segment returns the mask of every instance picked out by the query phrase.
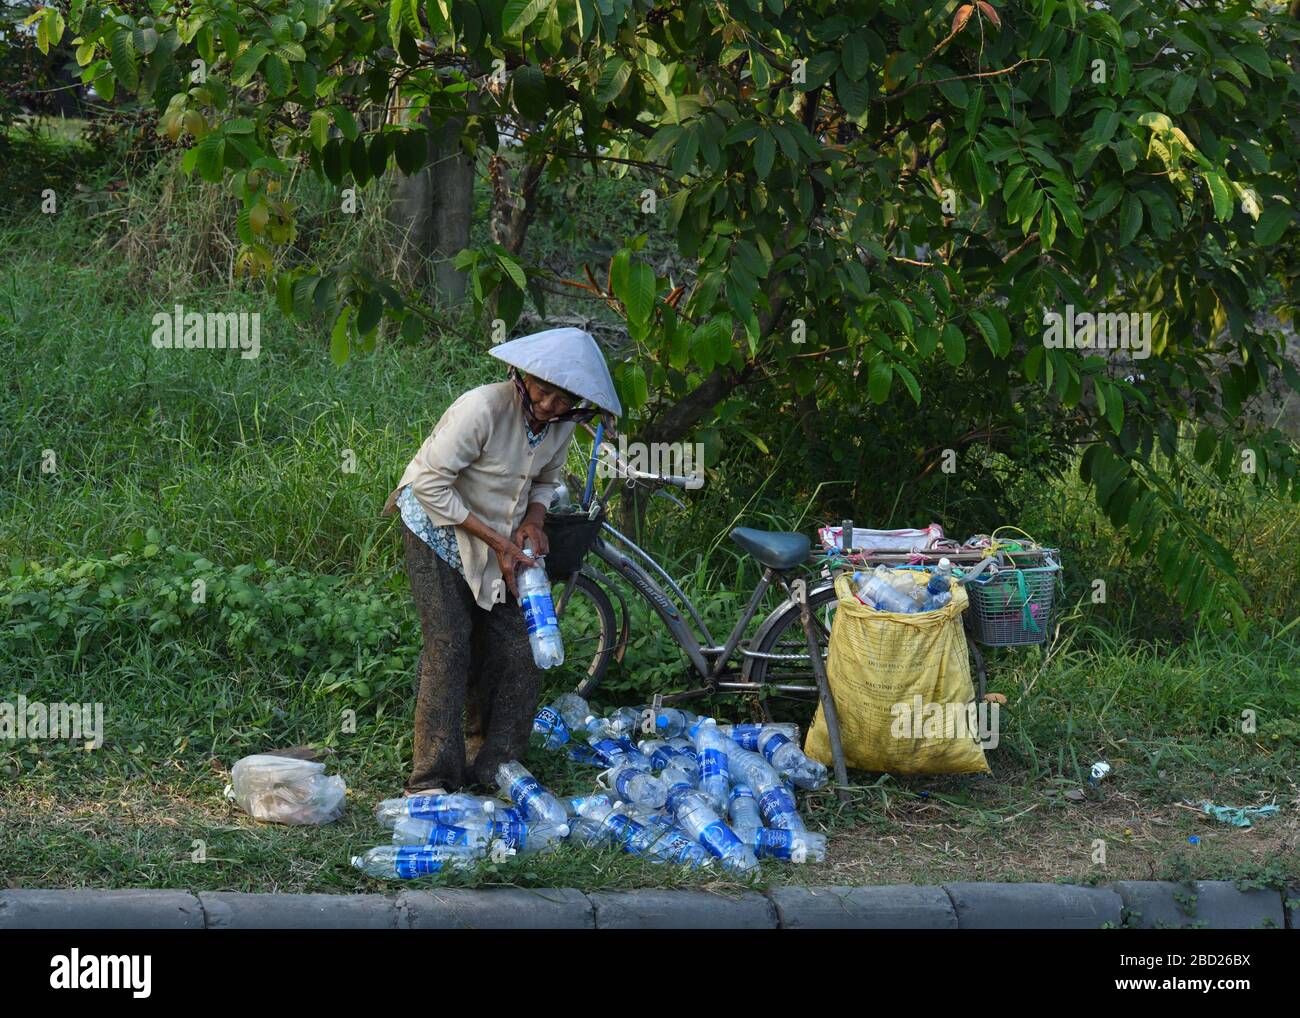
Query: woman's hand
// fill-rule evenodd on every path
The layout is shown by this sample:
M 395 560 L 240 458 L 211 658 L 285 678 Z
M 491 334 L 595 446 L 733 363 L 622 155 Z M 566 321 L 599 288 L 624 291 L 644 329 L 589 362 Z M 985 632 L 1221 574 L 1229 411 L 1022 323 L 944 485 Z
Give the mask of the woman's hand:
M 503 577 L 511 594 L 518 600 L 517 573 L 519 569 L 528 567 L 534 564 L 534 560 L 525 555 L 523 550 L 518 544 L 503 542 L 495 550 L 496 557 Z
M 542 522 L 526 517 L 513 536 L 513 543 L 523 549 L 526 541 L 537 557 L 545 556 L 549 550 L 548 540 Z

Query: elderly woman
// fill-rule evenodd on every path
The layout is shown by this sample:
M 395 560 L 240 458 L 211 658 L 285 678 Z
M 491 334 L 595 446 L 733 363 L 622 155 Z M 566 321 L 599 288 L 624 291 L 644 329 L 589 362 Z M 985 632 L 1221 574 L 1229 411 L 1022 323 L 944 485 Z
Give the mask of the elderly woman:
M 527 336 L 493 347 L 491 354 L 511 365 L 508 381 L 483 385 L 462 395 L 446 410 L 388 498 L 384 514 L 400 511 L 406 566 L 422 628 L 423 649 L 419 660 L 413 767 L 406 786 L 408 795 L 429 788 L 455 789 L 467 784 L 490 787 L 499 764 L 523 757 L 540 690 L 540 671 L 533 659 L 525 622 L 517 600 L 516 571 L 528 562 L 523 545 L 540 556 L 548 551 L 543 517 L 559 482 L 575 426 L 602 411 L 622 413 L 603 355 L 590 334 L 568 327 Z

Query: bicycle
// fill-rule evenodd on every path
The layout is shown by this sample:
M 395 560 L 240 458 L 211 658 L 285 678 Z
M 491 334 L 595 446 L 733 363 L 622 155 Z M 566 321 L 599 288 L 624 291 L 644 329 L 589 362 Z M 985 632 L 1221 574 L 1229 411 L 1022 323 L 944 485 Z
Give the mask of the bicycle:
M 629 639 L 628 608 L 617 585 L 591 559 L 597 560 L 618 576 L 656 612 L 703 686 L 661 696 L 664 703 L 721 693 L 753 694 L 765 719 L 772 719 L 767 700 L 773 694 L 795 698 L 817 698 L 818 692 L 801 615 L 801 595 L 815 615 L 820 654 L 824 661 L 828 646 L 831 621 L 837 601 L 826 556 L 812 556 L 810 538 L 800 533 L 736 527 L 730 537 L 763 567 L 763 572 L 745 608 L 721 643 L 716 640 L 697 607 L 662 565 L 602 516 L 621 477 L 629 488 L 644 485 L 654 494 L 666 487 L 689 488 L 692 478 L 639 471 L 622 461 L 612 447 L 604 446 L 614 459 L 604 491 L 593 496 L 586 515 L 597 533 L 577 568 L 552 577 L 554 600 L 569 661 L 583 674 L 576 691 L 588 699 L 614 660 L 622 660 Z M 785 596 L 763 619 L 752 638 L 743 638 L 771 589 Z M 817 582 L 796 574 L 810 562 L 823 565 Z M 620 605 L 621 621 L 616 615 L 611 590 Z

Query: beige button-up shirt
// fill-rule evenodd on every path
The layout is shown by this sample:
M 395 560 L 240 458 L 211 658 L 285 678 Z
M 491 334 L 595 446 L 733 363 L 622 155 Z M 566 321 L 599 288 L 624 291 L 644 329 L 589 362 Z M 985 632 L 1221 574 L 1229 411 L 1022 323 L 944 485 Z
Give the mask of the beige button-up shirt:
M 447 409 L 408 466 L 385 504 L 384 515 L 395 512 L 397 495 L 407 485 L 435 525 L 453 525 L 466 580 L 480 607 L 491 610 L 497 590 L 504 594 L 500 568 L 491 547 L 460 527 L 471 512 L 508 539 L 521 524 L 531 502 L 548 506 L 562 473 L 575 423 L 550 424 L 542 441 L 535 447 L 529 447 L 522 410 L 512 381 L 483 385 L 462 395 Z

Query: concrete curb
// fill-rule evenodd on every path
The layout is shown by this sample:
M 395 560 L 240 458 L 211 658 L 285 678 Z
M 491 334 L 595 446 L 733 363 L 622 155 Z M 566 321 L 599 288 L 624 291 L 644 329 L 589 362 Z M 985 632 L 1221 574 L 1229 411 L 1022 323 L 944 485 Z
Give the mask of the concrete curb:
M 580 891 L 566 888 L 412 889 L 390 895 L 266 894 L 164 890 L 0 890 L 0 930 L 17 929 L 484 929 L 1068 929 L 1197 927 L 1219 929 L 1300 928 L 1300 888 L 1238 891 L 1232 882 L 1172 883 L 1121 881 L 1100 887 L 1035 883 L 956 883 L 940 886 L 789 887 L 727 895 L 688 890 Z

